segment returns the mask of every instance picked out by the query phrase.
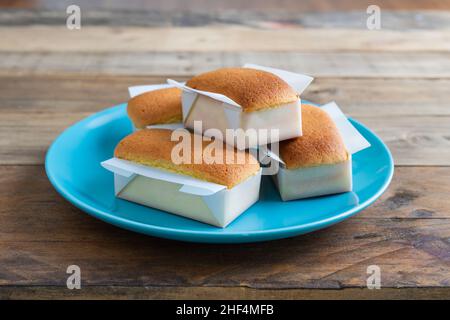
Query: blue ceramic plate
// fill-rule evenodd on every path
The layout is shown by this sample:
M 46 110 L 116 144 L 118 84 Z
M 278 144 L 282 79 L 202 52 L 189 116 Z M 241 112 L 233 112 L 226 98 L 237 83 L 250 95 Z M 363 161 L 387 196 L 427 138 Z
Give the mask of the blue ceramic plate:
M 111 157 L 116 144 L 133 130 L 126 114 L 126 104 L 121 104 L 90 116 L 65 130 L 53 143 L 46 156 L 46 172 L 52 184 L 61 195 L 76 206 L 93 216 L 111 224 L 134 231 L 154 236 L 185 241 L 217 243 L 237 243 L 263 241 L 290 237 L 314 231 L 339 222 L 355 214 L 375 201 L 387 187 L 393 175 L 393 160 L 387 147 L 378 137 L 362 124 L 350 119 L 353 124 L 371 144 L 371 147 L 359 152 L 353 156 L 353 192 L 341 194 L 287 202 L 282 202 L 278 193 L 270 178 L 263 177 L 260 201 L 250 208 L 225 229 L 215 227 L 158 210 L 115 198 L 113 188 L 113 174 L 100 166 L 100 162 Z

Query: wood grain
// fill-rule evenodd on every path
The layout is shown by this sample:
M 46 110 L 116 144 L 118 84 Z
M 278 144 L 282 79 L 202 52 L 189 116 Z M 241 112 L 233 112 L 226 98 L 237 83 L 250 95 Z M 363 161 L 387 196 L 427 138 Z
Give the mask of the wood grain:
M 0 285 L 33 286 L 37 285 L 52 286 L 65 286 L 66 268 L 73 264 L 79 265 L 82 271 L 84 285 L 121 286 L 214 286 L 282 289 L 297 288 L 337 289 L 349 287 L 365 287 L 368 265 L 379 265 L 383 275 L 383 287 L 448 287 L 449 259 L 449 246 L 446 240 L 450 235 L 448 219 L 423 219 L 396 221 L 379 219 L 351 219 L 341 224 L 310 235 L 261 244 L 230 246 L 188 244 L 163 240 L 132 234 L 126 235 L 105 225 L 96 227 L 94 232 L 108 234 L 108 241 L 88 241 L 82 237 L 89 236 L 82 230 L 78 230 L 79 239 L 70 242 L 56 241 L 50 237 L 45 241 L 14 241 L 2 242 L 1 256 L 2 270 Z M 75 227 L 68 225 L 67 229 Z M 46 224 L 53 223 L 47 220 Z
M 276 11 L 227 9 L 215 10 L 209 10 L 201 7 L 184 10 L 161 10 L 153 6 L 135 9 L 120 10 L 104 7 L 100 9 L 81 6 L 82 12 L 82 26 L 110 26 L 115 27 L 119 26 L 162 27 L 199 27 L 222 26 L 245 26 L 263 29 L 277 29 L 298 27 L 305 28 L 334 28 L 367 29 L 366 23 L 369 16 L 366 12 L 367 6 L 361 6 L 358 10 L 333 12 L 311 12 L 295 10 L 287 10 L 283 7 Z M 396 30 L 419 29 L 429 30 L 450 29 L 450 11 L 409 11 L 399 10 L 391 11 L 386 8 L 382 7 L 382 30 Z M 67 17 L 65 8 L 51 9 L 43 9 L 37 10 L 21 9 L 0 11 L 0 26 L 15 26 L 42 25 L 65 26 Z
M 49 26 L 0 27 L 0 52 L 16 51 L 21 52 L 33 52 L 37 51 L 52 52 L 71 52 L 75 51 L 92 52 L 145 52 L 149 51 L 164 52 L 181 52 L 185 51 L 200 52 L 212 51 L 217 52 L 268 51 L 282 52 L 286 51 L 307 52 L 359 51 L 372 52 L 408 52 L 412 51 L 423 52 L 448 52 L 450 48 L 450 30 L 418 30 L 413 33 L 408 32 L 387 30 L 327 29 L 307 29 L 299 28 L 259 30 L 247 27 L 162 28 L 85 26 L 80 30 L 69 30 L 65 27 Z
M 450 78 L 450 53 L 382 52 L 321 52 L 315 53 L 293 52 L 196 52 L 186 51 L 177 53 L 169 52 L 102 52 L 98 53 L 86 52 L 0 52 L 0 75 L 77 75 L 158 76 L 188 77 L 198 73 L 229 66 L 240 66 L 249 62 L 312 75 L 316 77 L 337 77 L 348 78 L 355 77 L 386 78 Z
M 384 139 L 392 151 L 397 165 L 450 165 L 450 141 L 448 128 L 450 127 L 450 108 L 448 108 L 448 89 L 450 85 L 450 79 L 425 79 L 317 78 L 302 97 L 317 103 L 325 103 L 335 99 L 347 114 L 366 124 Z M 157 83 L 165 82 L 166 77 L 52 76 L 32 76 L 24 77 L 12 76 L 0 77 L 0 95 L 3 99 L 0 105 L 2 116 L 0 120 L 0 164 L 42 164 L 46 150 L 50 144 L 63 129 L 93 112 L 128 100 L 126 88 L 131 85 Z M 176 77 L 181 81 L 187 77 Z
M 161 300 L 174 299 L 195 300 L 200 299 L 207 300 L 211 299 L 218 300 L 269 300 L 273 299 L 278 300 L 306 299 L 319 300 L 339 300 L 343 299 L 362 300 L 374 299 L 379 300 L 403 300 L 418 299 L 448 300 L 450 296 L 450 288 L 382 288 L 382 290 L 372 290 L 361 288 L 328 289 L 324 290 L 316 289 L 285 289 L 281 290 L 269 289 L 258 289 L 242 287 L 129 287 L 107 286 L 83 286 L 81 290 L 70 290 L 62 286 L 32 286 L 28 287 L 14 286 L 0 287 L 0 299 L 44 299 L 48 300 L 65 299 L 77 300 L 82 299 L 106 299 L 122 300 L 131 299 L 135 300 L 144 299 L 156 299 Z
M 392 188 L 376 204 L 355 217 L 335 226 L 312 234 L 273 242 L 238 245 L 224 245 L 190 244 L 154 238 L 125 231 L 91 218 L 66 202 L 51 188 L 41 166 L 1 166 L 0 171 L 1 218 L 0 231 L 0 286 L 65 286 L 65 270 L 69 264 L 77 264 L 82 268 L 83 282 L 85 286 L 204 286 L 260 288 L 264 289 L 331 288 L 365 287 L 367 265 L 378 264 L 383 271 L 383 287 L 444 287 L 448 285 L 450 247 L 447 240 L 450 235 L 450 203 L 441 200 L 450 188 L 450 168 L 398 168 Z
M 18 75 L 12 76 L 0 76 L 0 94 L 2 98 L 0 106 L 2 112 L 19 113 L 23 110 L 31 114 L 40 114 L 44 116 L 56 116 L 60 113 L 88 113 L 98 111 L 105 108 L 128 100 L 127 87 L 135 85 L 164 83 L 169 76 L 181 81 L 186 80 L 189 76 L 168 75 L 164 76 L 119 76 L 41 75 L 29 75 L 25 77 Z M 304 93 L 302 98 L 321 104 L 336 100 L 348 115 L 356 117 L 362 116 L 373 117 L 380 115 L 392 116 L 437 117 L 450 116 L 450 110 L 448 106 L 448 89 L 450 85 L 450 79 L 417 79 L 399 78 L 387 79 L 327 77 L 317 77 Z
M 52 240 L 67 242 L 79 240 L 93 241 L 97 240 L 108 241 L 118 237 L 99 231 L 94 231 L 100 226 L 104 226 L 103 230 L 115 229 L 103 223 L 92 224 L 88 221 L 94 221 L 64 200 L 53 188 L 47 178 L 42 166 L 12 166 L 0 166 L 0 197 L 2 205 L 0 209 L 0 215 L 2 219 L 0 226 L 0 241 L 46 241 L 51 233 Z M 391 186 L 375 204 L 357 216 L 356 219 L 382 219 L 402 222 L 403 219 L 450 219 L 450 200 L 446 196 L 450 190 L 450 167 L 397 167 L 394 176 Z M 80 231 L 84 234 L 83 238 L 77 238 Z M 33 223 L 24 225 L 22 221 L 29 221 Z M 363 239 L 365 234 L 359 234 Z M 382 237 L 382 232 L 377 236 Z M 33 238 L 29 238 L 32 232 Z
M 239 0 L 217 1 L 193 0 L 188 1 L 182 0 L 142 0 L 124 3 L 122 0 L 99 0 L 95 1 L 87 0 L 77 0 L 77 3 L 82 7 L 88 10 L 95 9 L 128 10 L 144 9 L 152 8 L 162 10 L 175 10 L 184 11 L 189 9 L 220 10 L 255 10 L 269 12 L 280 10 L 306 12 L 338 11 L 359 10 L 364 10 L 368 5 L 372 4 L 371 0 L 363 0 L 359 1 L 345 0 L 338 1 L 332 0 L 299 1 L 295 0 L 283 0 L 280 4 L 280 0 L 266 0 L 262 2 L 258 0 L 251 0 L 243 1 Z M 419 9 L 426 10 L 446 10 L 450 9 L 450 0 L 442 0 L 438 1 L 434 0 L 425 1 L 417 0 L 378 0 L 377 4 L 386 10 L 391 9 L 397 10 L 404 9 L 415 10 Z M 68 4 L 73 4 L 70 1 L 52 0 L 26 1 L 22 0 L 5 0 L 0 3 L 0 7 L 7 8 L 26 8 L 35 10 L 52 9 L 65 9 Z
M 248 299 L 349 298 L 363 299 L 378 298 L 450 298 L 450 118 L 449 97 L 450 77 L 450 12 L 440 10 L 449 8 L 450 1 L 382 1 L 382 30 L 370 31 L 365 27 L 367 2 L 319 0 L 315 1 L 236 1 L 218 2 L 195 0 L 195 7 L 178 0 L 125 2 L 117 0 L 81 1 L 84 25 L 79 32 L 65 29 L 66 2 L 53 0 L 33 2 L 11 0 L 1 3 L 0 22 L 0 278 L 0 299 L 109 298 L 193 299 L 208 298 Z M 127 100 L 127 86 L 164 82 L 168 76 L 182 81 L 196 73 L 224 66 L 240 65 L 247 61 L 312 74 L 317 78 L 302 97 L 318 103 L 336 100 L 347 114 L 369 126 L 390 146 L 397 166 L 391 186 L 374 204 L 349 220 L 321 231 L 289 239 L 236 246 L 181 243 L 128 232 L 94 219 L 68 203 L 50 185 L 43 168 L 44 155 L 50 143 L 64 128 L 92 113 Z M 80 265 L 82 272 L 82 291 L 66 290 L 66 267 L 72 264 Z M 383 290 L 366 290 L 367 265 L 381 266 Z M 412 11 L 425 8 L 435 11 Z
M 450 117 L 446 116 L 426 117 L 402 116 L 393 116 L 389 118 L 380 115 L 371 117 L 359 116 L 354 118 L 365 124 L 381 137 L 391 150 L 396 165 L 431 165 L 450 166 L 450 141 L 448 129 L 450 125 Z M 0 121 L 0 164 L 42 164 L 47 149 L 60 132 L 77 121 L 91 114 L 82 112 L 68 113 L 41 114 L 37 113 L 29 114 L 30 118 L 26 118 L 16 112 L 4 112 Z

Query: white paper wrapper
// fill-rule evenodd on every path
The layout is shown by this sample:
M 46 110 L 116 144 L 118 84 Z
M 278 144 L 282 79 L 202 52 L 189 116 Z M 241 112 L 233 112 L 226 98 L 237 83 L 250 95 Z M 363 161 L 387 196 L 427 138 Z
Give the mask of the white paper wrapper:
M 298 95 L 301 95 L 303 92 L 310 84 L 314 79 L 314 78 L 306 75 L 295 73 L 288 71 L 280 69 L 268 67 L 248 63 L 243 66 L 246 68 L 256 69 L 272 73 L 276 75 L 282 79 L 286 82 L 296 91 Z
M 147 85 L 133 86 L 128 88 L 128 89 L 130 97 L 131 98 L 147 92 L 150 92 L 156 90 L 175 87 L 176 86 L 166 83 L 162 84 Z M 182 123 L 172 123 L 168 124 L 160 124 L 150 125 L 145 128 L 155 128 L 170 129 L 172 130 L 180 128 L 184 128 L 184 124 Z M 138 130 L 133 125 L 133 131 L 134 131 Z
M 326 195 L 352 191 L 352 162 L 350 154 L 348 160 L 339 164 L 302 168 L 294 170 L 289 170 L 281 167 L 276 175 L 272 176 L 279 191 L 283 201 Z
M 335 123 L 338 129 L 346 147 L 347 151 L 351 154 L 353 154 L 366 148 L 370 147 L 370 144 L 359 132 L 351 123 L 336 103 L 334 101 L 321 106 L 322 110 L 326 111 Z
M 366 148 L 370 147 L 370 144 L 349 121 L 335 102 L 332 102 L 320 107 L 328 113 L 336 125 L 343 140 L 349 155 L 349 159 L 343 163 L 291 170 L 285 168 L 284 163 L 277 154 L 266 148 L 264 151 L 271 160 L 280 164 L 279 172 L 273 176 L 275 182 L 284 201 L 337 193 L 351 191 L 352 189 L 352 159 L 351 155 Z
M 222 137 L 225 142 L 239 149 L 253 148 L 265 144 L 272 143 L 291 138 L 296 137 L 301 135 L 301 112 L 299 106 L 302 104 L 300 100 L 274 108 L 255 112 L 250 112 L 244 113 L 241 106 L 230 98 L 221 94 L 193 89 L 185 85 L 174 80 L 168 79 L 168 83 L 183 89 L 182 102 L 183 120 L 186 127 L 192 129 L 198 133 L 208 135 L 208 129 L 217 129 L 222 133 Z M 300 95 L 311 82 L 313 78 L 305 75 L 293 73 L 283 70 L 250 64 L 246 64 L 244 67 L 262 70 L 275 74 L 281 78 L 286 82 Z M 234 139 L 230 140 L 226 138 L 226 129 L 242 129 L 269 130 L 274 129 L 278 130 L 278 137 L 269 137 L 269 140 L 252 139 L 244 132 L 237 132 Z M 202 122 L 201 132 L 195 127 L 194 121 L 198 120 Z M 246 140 L 244 146 L 236 143 L 240 141 Z
M 114 173 L 115 193 L 117 197 L 159 209 L 219 227 L 225 227 L 259 199 L 261 171 L 231 189 L 227 189 L 226 186 L 208 182 L 191 177 L 153 168 L 117 158 L 112 158 L 101 163 L 103 167 Z

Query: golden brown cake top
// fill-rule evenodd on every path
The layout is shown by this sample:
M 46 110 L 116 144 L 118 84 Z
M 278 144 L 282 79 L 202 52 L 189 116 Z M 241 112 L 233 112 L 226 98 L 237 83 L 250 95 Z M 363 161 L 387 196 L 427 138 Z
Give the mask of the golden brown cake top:
M 177 141 L 171 141 L 172 130 L 166 129 L 144 129 L 135 132 L 121 140 L 115 149 L 114 157 L 162 169 L 177 173 L 191 176 L 198 179 L 224 185 L 230 188 L 242 182 L 259 171 L 260 167 L 256 159 L 250 153 L 243 151 L 238 151 L 220 142 L 202 141 L 202 145 L 193 143 L 194 136 L 201 139 L 202 137 L 191 133 L 187 133 L 191 140 L 191 154 L 187 158 L 189 163 L 175 164 L 172 160 L 172 149 L 176 155 L 182 154 L 179 148 L 173 149 L 181 142 Z M 211 143 L 215 143 L 217 153 L 212 153 L 217 159 L 221 159 L 222 163 L 205 163 L 205 158 L 201 157 L 203 149 L 203 154 L 211 154 L 212 146 L 208 147 Z M 242 164 L 225 164 L 227 152 L 236 160 L 240 155 Z M 195 163 L 194 155 L 196 151 L 200 156 L 200 163 Z
M 296 101 L 298 97 L 297 93 L 283 80 L 274 74 L 260 70 L 248 68 L 222 68 L 217 70 L 201 74 L 194 77 L 189 80 L 186 85 L 194 89 L 222 94 L 228 97 L 240 105 L 241 105 L 244 112 L 249 112 L 271 108 L 284 104 Z
M 280 157 L 285 162 L 287 169 L 292 169 L 340 163 L 348 160 L 348 154 L 341 136 L 336 126 L 330 116 L 324 111 L 317 107 L 305 104 L 302 104 L 302 129 L 303 135 L 299 137 L 280 142 Z
M 155 90 L 138 95 L 129 100 L 127 109 L 128 115 L 134 124 L 136 128 L 143 128 L 149 125 L 162 124 L 181 122 L 182 120 L 181 95 L 181 90 L 178 88 L 165 88 L 163 89 Z

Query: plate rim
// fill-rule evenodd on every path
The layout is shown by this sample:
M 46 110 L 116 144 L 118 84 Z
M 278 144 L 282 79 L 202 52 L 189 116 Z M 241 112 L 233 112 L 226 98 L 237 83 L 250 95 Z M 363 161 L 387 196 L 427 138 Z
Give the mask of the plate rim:
M 71 125 L 64 130 L 55 138 L 46 152 L 45 161 L 45 172 L 51 184 L 62 197 L 81 210 L 98 219 L 121 228 L 148 235 L 181 241 L 211 243 L 233 243 L 256 242 L 273 240 L 285 238 L 303 234 L 327 227 L 340 222 L 367 208 L 385 192 L 392 180 L 394 172 L 394 163 L 392 155 L 389 149 L 382 140 L 371 130 L 363 124 L 349 116 L 348 118 L 351 122 L 355 123 L 371 133 L 388 155 L 388 175 L 383 184 L 370 198 L 355 207 L 349 209 L 331 217 L 304 224 L 294 225 L 280 228 L 259 230 L 254 230 L 247 232 L 230 232 L 226 233 L 216 232 L 225 229 L 219 228 L 214 231 L 183 230 L 183 229 L 159 226 L 126 219 L 94 207 L 75 196 L 59 183 L 53 174 L 50 165 L 52 156 L 59 140 L 70 130 L 84 122 L 88 122 L 93 118 L 111 113 L 125 106 L 128 103 L 122 103 L 92 114 Z M 195 239 L 186 238 L 186 236 L 195 236 Z

